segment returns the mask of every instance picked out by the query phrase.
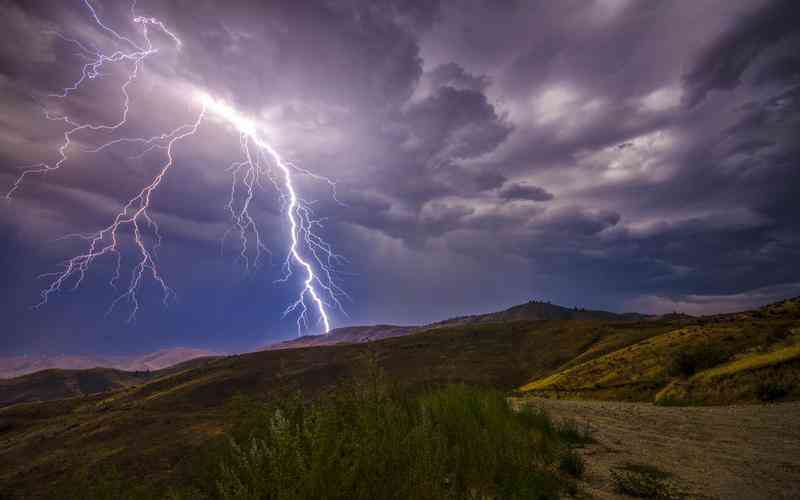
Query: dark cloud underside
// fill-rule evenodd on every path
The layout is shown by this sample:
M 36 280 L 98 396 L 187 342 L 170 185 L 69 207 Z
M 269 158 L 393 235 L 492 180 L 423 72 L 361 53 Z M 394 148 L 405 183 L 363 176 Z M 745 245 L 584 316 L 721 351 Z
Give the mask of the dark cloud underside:
M 340 204 L 333 202 L 326 186 L 305 177 L 298 182 L 325 221 L 324 234 L 348 259 L 341 281 L 353 298 L 335 324 L 382 322 L 417 323 L 459 314 L 491 310 L 535 297 L 571 305 L 655 311 L 683 308 L 690 312 L 728 310 L 798 293 L 800 251 L 800 8 L 791 0 L 491 2 L 481 0 L 348 2 L 139 0 L 138 11 L 164 20 L 184 41 L 181 51 L 159 38 L 160 51 L 131 90 L 133 109 L 126 133 L 153 136 L 192 117 L 191 89 L 203 89 L 231 102 L 259 121 L 280 150 L 306 168 L 337 179 Z M 81 152 L 104 139 L 88 133 L 77 136 L 72 160 L 60 171 L 27 179 L 13 201 L 0 206 L 1 314 L 14 323 L 0 345 L 1 352 L 142 350 L 179 343 L 238 349 L 294 334 L 294 322 L 281 318 L 299 283 L 276 285 L 286 233 L 275 192 L 260 193 L 254 209 L 276 259 L 247 274 L 237 260 L 236 241 L 222 239 L 230 225 L 225 207 L 231 184 L 227 166 L 238 153 L 238 141 L 222 124 L 210 123 L 176 150 L 176 166 L 154 197 L 154 212 L 164 230 L 160 264 L 180 300 L 166 311 L 155 294 L 144 302 L 137 324 L 125 325 L 125 314 L 102 316 L 115 294 L 106 281 L 114 262 L 99 262 L 80 289 L 57 296 L 46 308 L 30 311 L 43 282 L 35 279 L 81 248 L 78 241 L 57 239 L 67 233 L 96 231 L 153 174 L 153 158 L 135 158 L 122 146 L 95 156 Z M 119 67 L 61 104 L 46 97 L 76 79 L 81 61 L 67 37 L 113 49 L 113 40 L 94 26 L 81 0 L 58 2 L 4 2 L 0 15 L 0 188 L 9 188 L 24 165 L 56 158 L 64 127 L 43 118 L 40 105 L 61 106 L 75 116 L 113 122 L 120 114 Z M 131 36 L 136 36 L 125 2 L 93 1 L 101 17 Z

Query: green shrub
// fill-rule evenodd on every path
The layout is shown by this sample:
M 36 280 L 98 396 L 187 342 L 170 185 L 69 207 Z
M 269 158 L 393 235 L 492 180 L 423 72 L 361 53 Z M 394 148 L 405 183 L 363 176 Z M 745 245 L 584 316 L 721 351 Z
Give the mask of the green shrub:
M 560 487 L 556 477 L 544 467 L 552 461 L 557 437 L 548 419 L 535 413 L 513 413 L 501 392 L 454 385 L 407 397 L 380 384 L 367 383 L 343 387 L 327 400 L 304 406 L 298 397 L 270 405 L 254 402 L 244 405 L 248 438 L 242 439 L 244 428 L 234 430 L 227 459 L 222 461 L 214 496 L 223 499 L 278 499 L 327 498 L 358 499 L 391 498 L 555 498 Z M 255 421 L 250 418 L 257 413 L 263 417 Z
M 756 388 L 756 394 L 760 402 L 772 402 L 780 400 L 786 397 L 789 393 L 788 388 L 783 384 L 772 381 L 761 381 Z
M 572 448 L 567 448 L 561 455 L 559 463 L 559 470 L 575 478 L 580 478 L 583 476 L 585 469 L 585 463 L 581 455 Z
M 381 373 L 375 372 L 362 379 L 339 386 L 324 397 L 310 402 L 295 393 L 269 402 L 238 396 L 229 403 L 230 425 L 224 437 L 209 443 L 182 463 L 165 482 L 173 488 L 134 488 L 138 480 L 94 471 L 74 483 L 74 489 L 85 493 L 75 498 L 143 498 L 246 500 L 265 499 L 432 499 L 500 498 L 551 499 L 576 486 L 555 470 L 564 446 L 564 428 L 555 426 L 545 413 L 530 409 L 513 412 L 502 392 L 463 385 L 451 385 L 409 393 L 403 392 L 386 382 Z M 570 465 L 573 475 L 581 465 Z
M 582 445 L 593 443 L 594 441 L 591 430 L 587 424 L 582 425 L 573 419 L 563 419 L 556 427 L 556 431 L 560 439 L 569 445 L 574 446 L 584 446 Z
M 711 345 L 704 345 L 704 346 L 681 350 L 674 353 L 669 363 L 667 370 L 669 375 L 681 377 L 690 377 L 696 373 L 719 365 L 728 360 L 730 356 L 725 352 Z

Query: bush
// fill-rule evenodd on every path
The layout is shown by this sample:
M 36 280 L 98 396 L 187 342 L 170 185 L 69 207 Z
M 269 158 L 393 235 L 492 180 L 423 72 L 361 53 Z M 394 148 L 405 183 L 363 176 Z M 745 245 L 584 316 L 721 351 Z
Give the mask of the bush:
M 594 441 L 591 430 L 587 424 L 581 425 L 574 419 L 564 419 L 556 426 L 556 431 L 560 439 L 567 444 L 573 446 L 584 446 L 582 445 L 593 443 Z
M 463 386 L 451 386 L 408 397 L 387 391 L 384 385 L 361 384 L 341 389 L 329 400 L 305 406 L 295 399 L 270 407 L 256 408 L 266 417 L 250 430 L 249 438 L 230 441 L 230 457 L 221 464 L 222 473 L 216 482 L 216 497 L 224 499 L 277 498 L 338 498 L 357 499 L 388 498 L 456 498 L 479 497 L 520 498 L 555 498 L 559 489 L 557 479 L 543 467 L 552 459 L 546 442 L 555 440 L 551 426 L 535 414 L 516 414 L 508 406 L 502 393 Z
M 571 448 L 568 448 L 561 456 L 559 464 L 559 470 L 575 478 L 581 478 L 585 470 L 585 463 L 582 457 L 578 452 Z
M 772 402 L 780 400 L 786 397 L 789 392 L 788 388 L 783 384 L 771 381 L 761 381 L 756 388 L 756 394 L 760 402 Z
M 668 367 L 668 374 L 672 376 L 689 377 L 698 372 L 720 365 L 729 359 L 729 355 L 723 351 L 711 345 L 706 345 L 700 347 L 678 351 L 674 353 Z
M 454 384 L 412 393 L 399 391 L 386 382 L 378 371 L 364 379 L 340 386 L 324 398 L 308 403 L 297 393 L 269 403 L 239 396 L 230 403 L 231 426 L 224 437 L 211 443 L 176 470 L 176 476 L 170 480 L 169 498 L 241 500 L 270 499 L 370 499 L 555 498 L 575 485 L 554 469 L 564 444 L 560 431 L 545 413 L 529 409 L 516 412 L 510 408 L 503 393 L 493 390 Z M 144 493 L 138 496 L 124 485 L 135 483 L 133 478 L 107 480 L 91 473 L 89 483 L 75 483 L 79 490 L 96 492 L 99 498 L 146 498 L 164 498 Z M 577 461 L 567 466 L 575 474 L 584 464 Z

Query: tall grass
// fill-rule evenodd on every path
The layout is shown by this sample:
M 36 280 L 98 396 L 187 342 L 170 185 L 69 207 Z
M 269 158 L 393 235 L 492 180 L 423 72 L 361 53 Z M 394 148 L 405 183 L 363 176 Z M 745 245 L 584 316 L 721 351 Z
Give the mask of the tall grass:
M 297 397 L 271 405 L 239 401 L 250 416 L 244 426 L 234 431 L 225 458 L 220 460 L 221 470 L 212 496 L 227 500 L 264 499 L 336 499 L 553 498 L 557 497 L 559 482 L 545 467 L 553 462 L 558 438 L 549 422 L 534 414 L 513 412 L 500 392 L 457 385 L 453 385 L 410 396 L 387 391 L 385 386 L 362 384 L 341 389 L 329 399 L 307 406 Z
M 309 403 L 296 394 L 268 403 L 238 396 L 233 403 L 233 424 L 225 439 L 209 445 L 187 470 L 192 478 L 185 478 L 163 498 L 201 498 L 229 500 L 281 499 L 459 499 L 508 498 L 543 499 L 556 498 L 569 480 L 557 473 L 559 453 L 563 447 L 560 433 L 547 416 L 534 410 L 512 411 L 503 394 L 495 390 L 459 385 L 449 385 L 412 394 L 395 389 L 379 373 L 339 387 L 328 396 Z M 114 491 L 132 492 L 123 486 L 116 488 L 106 480 L 100 488 L 83 490 L 107 494 L 96 498 L 114 498 Z

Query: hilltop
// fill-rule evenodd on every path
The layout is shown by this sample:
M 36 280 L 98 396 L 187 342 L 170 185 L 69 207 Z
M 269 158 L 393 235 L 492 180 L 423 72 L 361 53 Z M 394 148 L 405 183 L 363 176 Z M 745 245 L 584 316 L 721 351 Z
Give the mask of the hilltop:
M 429 326 L 456 325 L 461 325 L 481 323 L 490 323 L 520 321 L 567 320 L 629 320 L 646 319 L 648 315 L 633 313 L 626 313 L 620 314 L 607 311 L 586 309 L 577 307 L 569 308 L 547 302 L 533 300 L 526 303 L 514 306 L 501 311 L 491 313 L 458 317 L 435 323 Z
M 360 326 L 337 328 L 326 334 L 316 335 L 307 335 L 297 338 L 270 344 L 264 349 L 271 350 L 310 347 L 334 345 L 344 343 L 359 343 L 370 342 L 387 338 L 408 335 L 420 329 L 422 327 L 389 325 L 376 325 L 372 326 Z

